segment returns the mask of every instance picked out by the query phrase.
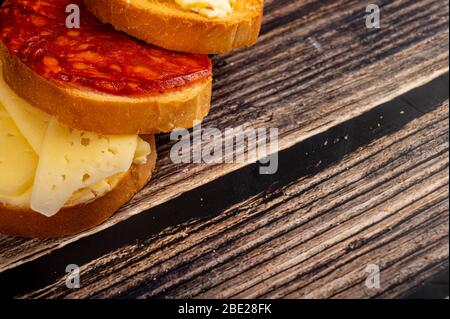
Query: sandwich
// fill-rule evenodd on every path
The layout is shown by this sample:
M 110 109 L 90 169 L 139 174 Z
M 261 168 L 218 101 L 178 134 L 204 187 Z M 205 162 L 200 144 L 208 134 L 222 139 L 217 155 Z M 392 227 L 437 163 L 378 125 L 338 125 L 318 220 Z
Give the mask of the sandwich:
M 190 128 L 205 118 L 210 110 L 212 87 L 212 63 L 207 54 L 224 53 L 254 44 L 259 36 L 264 0 L 5 0 L 0 8 L 0 233 L 41 238 L 68 236 L 87 230 L 103 222 L 118 210 L 148 183 L 155 168 L 156 159 L 155 134 L 169 132 L 178 128 Z
M 155 167 L 156 159 L 155 139 L 153 135 L 104 135 L 72 129 L 59 122 L 55 117 L 51 116 L 32 106 L 15 94 L 2 79 L 0 85 L 0 232 L 5 234 L 37 238 L 60 237 L 78 233 L 100 224 L 114 213 L 148 182 Z
M 86 5 L 102 22 L 112 24 L 115 28 L 142 40 L 170 50 L 202 54 L 219 54 L 228 52 L 232 50 L 252 46 L 257 40 L 259 35 L 263 13 L 263 0 L 85 0 Z
M 155 167 L 156 153 L 154 134 L 180 128 L 191 128 L 194 122 L 202 120 L 209 112 L 211 95 L 212 65 L 208 56 L 170 51 L 145 43 L 102 23 L 89 12 L 81 0 L 6 0 L 0 9 L 0 232 L 13 235 L 43 238 L 65 236 L 78 233 L 102 223 L 133 197 L 149 180 Z M 80 8 L 80 28 L 66 28 L 67 8 L 72 3 Z
M 210 59 L 206 56 L 167 51 L 141 42 L 98 21 L 86 8 L 82 0 L 56 0 L 46 1 L 6 0 L 1 10 L 0 23 L 0 54 L 3 61 L 3 74 L 10 87 L 33 105 L 52 115 L 73 128 L 107 134 L 126 133 L 154 134 L 192 126 L 193 122 L 202 120 L 209 112 L 211 95 L 212 67 Z M 66 23 L 67 16 L 66 7 L 75 3 L 80 9 L 80 28 L 68 29 Z

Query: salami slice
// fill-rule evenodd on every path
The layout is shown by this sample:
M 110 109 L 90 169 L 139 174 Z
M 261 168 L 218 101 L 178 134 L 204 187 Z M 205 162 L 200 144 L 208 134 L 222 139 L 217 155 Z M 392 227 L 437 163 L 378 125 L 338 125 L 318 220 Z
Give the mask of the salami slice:
M 88 11 L 81 0 L 7 0 L 0 9 L 0 39 L 11 54 L 15 55 L 25 64 L 38 74 L 47 79 L 69 87 L 81 88 L 121 96 L 130 96 L 156 94 L 183 87 L 195 82 L 209 78 L 212 74 L 212 63 L 206 55 L 195 55 L 168 51 L 139 41 L 100 22 Z M 79 5 L 81 26 L 77 29 L 68 29 L 66 25 L 66 7 L 69 3 Z

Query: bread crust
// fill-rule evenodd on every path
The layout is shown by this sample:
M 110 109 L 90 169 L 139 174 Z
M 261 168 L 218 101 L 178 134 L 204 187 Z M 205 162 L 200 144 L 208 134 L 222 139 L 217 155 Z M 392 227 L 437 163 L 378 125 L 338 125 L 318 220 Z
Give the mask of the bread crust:
M 155 168 L 157 155 L 154 135 L 146 135 L 141 137 L 150 144 L 152 152 L 148 155 L 146 164 L 139 165 L 133 164 L 129 171 L 125 172 L 114 188 L 103 196 L 93 201 L 75 206 L 63 208 L 62 210 L 52 217 L 47 217 L 30 209 L 21 209 L 10 207 L 0 203 L 0 233 L 11 235 L 24 237 L 41 238 L 62 237 L 79 233 L 100 224 L 110 217 L 136 194 L 140 190 L 145 186 L 150 179 Z
M 263 0 L 251 1 L 257 4 L 249 4 L 249 9 L 238 17 L 214 19 L 204 17 L 198 14 L 188 13 L 179 15 L 168 12 L 164 13 L 151 10 L 143 10 L 132 1 L 122 0 L 84 0 L 89 10 L 103 22 L 112 24 L 118 30 L 123 31 L 137 38 L 164 48 L 176 51 L 204 54 L 222 54 L 238 48 L 248 47 L 256 43 L 259 35 L 263 13 Z
M 200 121 L 208 115 L 210 107 L 212 90 L 212 77 L 202 81 L 196 82 L 188 86 L 151 96 L 137 97 L 123 97 L 66 87 L 38 75 L 16 57 L 8 51 L 4 44 L 0 42 L 0 58 L 2 58 L 4 79 L 15 92 L 31 104 L 56 117 L 60 121 L 70 127 L 81 130 L 95 132 L 101 134 L 153 134 L 171 131 L 175 128 L 192 128 L 194 121 Z

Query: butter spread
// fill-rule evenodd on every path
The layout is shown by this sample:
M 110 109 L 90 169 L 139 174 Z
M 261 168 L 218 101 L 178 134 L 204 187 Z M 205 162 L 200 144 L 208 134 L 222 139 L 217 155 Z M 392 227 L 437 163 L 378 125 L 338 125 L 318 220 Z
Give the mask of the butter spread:
M 71 129 L 60 123 L 54 118 L 33 107 L 14 93 L 0 75 L 0 203 L 17 207 L 30 208 L 48 217 L 55 215 L 62 207 L 76 205 L 88 202 L 104 195 L 115 187 L 123 173 L 129 170 L 132 164 L 145 164 L 151 149 L 149 144 L 136 135 L 110 135 L 106 136 Z
M 232 4 L 235 0 L 175 0 L 176 3 L 184 9 L 192 11 L 200 14 L 209 18 L 221 18 L 225 17 L 233 12 Z

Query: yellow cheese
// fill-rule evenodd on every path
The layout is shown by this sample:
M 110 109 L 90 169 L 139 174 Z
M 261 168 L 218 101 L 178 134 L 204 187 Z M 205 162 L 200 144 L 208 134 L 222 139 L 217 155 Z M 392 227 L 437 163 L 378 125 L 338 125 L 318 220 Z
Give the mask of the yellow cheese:
M 30 208 L 47 216 L 52 216 L 65 206 L 71 206 L 91 201 L 105 194 L 115 187 L 121 173 L 128 171 L 132 163 L 145 164 L 152 149 L 148 143 L 134 135 L 103 136 L 93 133 L 77 131 L 60 124 L 57 120 L 29 104 L 10 89 L 3 79 L 0 65 L 0 203 L 18 207 Z
M 86 188 L 83 188 L 76 191 L 65 205 L 66 207 L 75 206 L 79 204 L 87 203 L 103 196 L 114 188 L 121 179 L 123 174 L 117 174 L 94 184 Z M 146 164 L 148 155 L 151 153 L 151 148 L 149 143 L 138 137 L 137 147 L 134 155 L 133 164 L 140 165 Z
M 137 145 L 137 135 L 103 136 L 97 134 L 71 129 L 59 123 L 56 119 L 51 119 L 47 133 L 41 148 L 40 157 L 33 187 L 31 202 L 31 209 L 50 217 L 58 212 L 77 190 L 88 187 L 116 174 L 126 172 L 131 166 Z
M 99 182 L 89 187 L 78 190 L 74 193 L 69 201 L 65 205 L 74 206 L 84 203 L 87 203 L 102 196 L 112 190 L 111 186 L 106 179 Z
M 23 99 L 18 96 L 8 85 L 4 80 L 2 76 L 0 76 L 0 101 L 4 106 L 9 114 L 13 119 L 18 128 L 28 141 L 38 155 L 39 154 L 41 145 L 43 141 L 51 116 L 32 106 Z M 0 68 L 0 74 L 2 71 L 0 66 Z
M 193 11 L 203 15 L 209 18 L 221 18 L 225 17 L 233 11 L 231 4 L 232 4 L 233 0 L 176 0 L 174 1 L 184 9 Z
M 4 108 L 2 105 L 1 101 L 0 104 L 0 117 L 10 117 L 8 113 Z
M 120 180 L 122 174 L 117 174 L 88 187 L 80 189 L 74 192 L 69 200 L 65 203 L 64 207 L 71 207 L 82 204 L 86 204 L 103 196 L 115 188 Z M 9 205 L 13 207 L 30 208 L 32 188 L 30 187 L 25 193 L 18 196 L 13 196 L 2 194 L 0 192 L 0 203 Z M 138 146 L 135 153 L 133 163 L 137 165 L 146 164 L 147 160 L 147 156 L 151 153 L 150 145 L 145 141 L 138 137 Z
M 0 106 L 0 193 L 0 197 L 20 196 L 32 185 L 35 171 L 38 161 L 38 157 L 26 140 L 22 135 L 10 117 L 5 115 L 5 110 Z
M 99 198 L 103 196 L 109 192 L 116 187 L 118 183 L 123 176 L 123 173 L 121 173 L 96 183 L 87 188 L 83 188 L 76 191 L 65 205 L 65 207 L 70 207 L 82 204 L 88 203 Z
M 145 141 L 141 138 L 139 136 L 133 163 L 138 165 L 142 165 L 147 163 L 147 158 L 150 153 L 151 153 L 151 148 L 150 144 Z
M 17 209 L 17 208 L 28 209 L 30 204 L 31 196 L 31 186 L 27 191 L 20 195 L 13 196 L 2 194 L 0 192 L 0 204 L 6 205 L 14 208 Z

